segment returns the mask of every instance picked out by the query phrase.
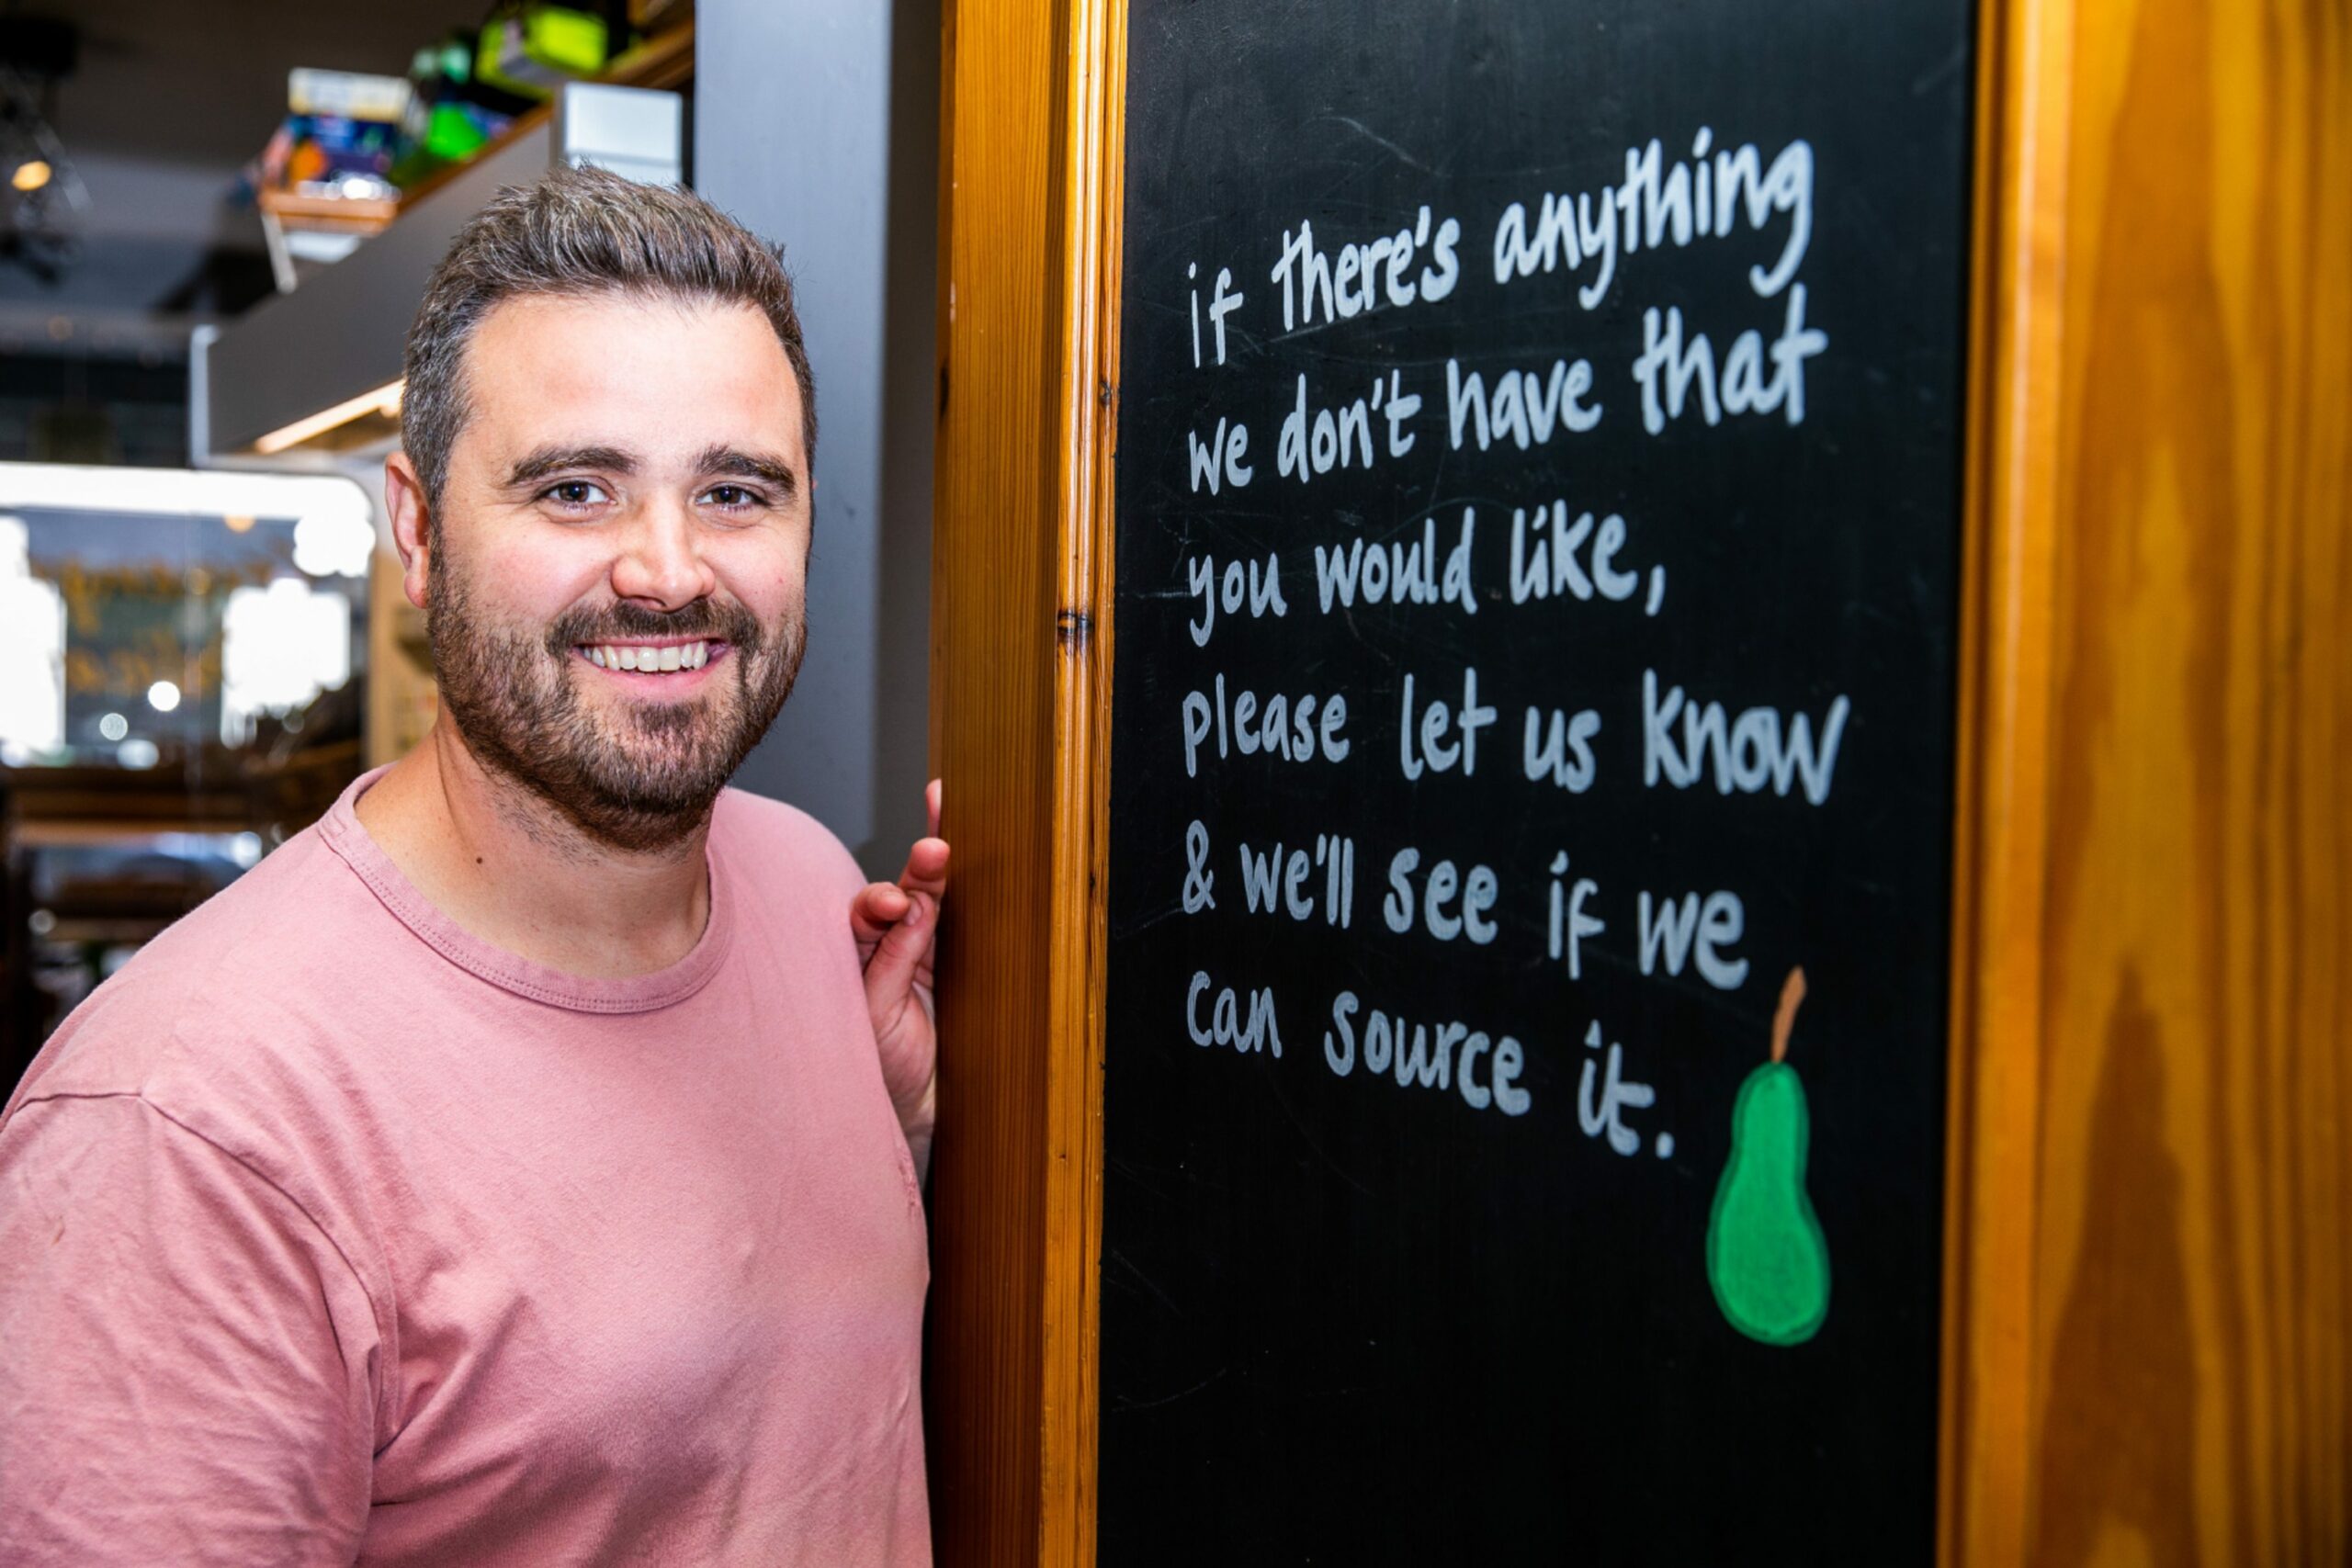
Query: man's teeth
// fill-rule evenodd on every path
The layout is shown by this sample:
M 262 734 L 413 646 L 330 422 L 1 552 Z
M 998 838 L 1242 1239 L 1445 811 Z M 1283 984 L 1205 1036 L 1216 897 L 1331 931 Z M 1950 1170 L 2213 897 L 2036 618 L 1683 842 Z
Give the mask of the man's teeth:
M 603 668 L 647 672 L 700 669 L 708 663 L 709 644 L 704 640 L 682 645 L 671 645 L 659 648 L 625 645 L 590 645 L 585 650 L 590 661 Z

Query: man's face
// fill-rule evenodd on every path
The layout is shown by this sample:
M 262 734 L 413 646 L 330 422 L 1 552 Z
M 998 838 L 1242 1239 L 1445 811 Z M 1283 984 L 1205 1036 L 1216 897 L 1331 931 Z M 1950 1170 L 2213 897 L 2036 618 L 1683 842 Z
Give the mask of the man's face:
M 805 578 L 811 519 L 800 393 L 789 361 L 764 317 L 752 308 L 605 297 L 524 299 L 498 305 L 481 321 L 464 356 L 468 417 L 451 452 L 425 589 L 441 698 L 477 758 L 551 804 L 593 838 L 620 849 L 660 850 L 692 831 L 787 696 L 805 649 Z

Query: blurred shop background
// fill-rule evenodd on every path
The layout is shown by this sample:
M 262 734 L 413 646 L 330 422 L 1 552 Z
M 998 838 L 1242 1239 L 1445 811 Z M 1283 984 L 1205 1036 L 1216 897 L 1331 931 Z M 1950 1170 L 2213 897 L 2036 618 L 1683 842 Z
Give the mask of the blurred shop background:
M 810 590 L 811 650 L 792 704 L 736 782 L 811 809 L 882 875 L 922 829 L 940 73 L 937 0 L 610 0 L 564 5 L 465 0 L 52 0 L 0 15 L 0 1089 L 12 1084 L 59 1020 L 144 942 L 314 819 L 352 778 L 413 745 L 435 711 L 421 617 L 402 598 L 381 512 L 381 460 L 399 443 L 400 350 L 426 274 L 453 233 L 492 193 L 557 162 L 594 162 L 643 180 L 685 182 L 785 248 L 798 288 L 824 423 Z

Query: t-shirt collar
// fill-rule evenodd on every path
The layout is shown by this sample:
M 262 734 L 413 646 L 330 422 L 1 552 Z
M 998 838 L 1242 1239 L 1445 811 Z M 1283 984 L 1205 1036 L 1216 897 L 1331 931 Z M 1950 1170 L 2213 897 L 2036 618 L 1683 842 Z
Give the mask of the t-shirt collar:
M 397 919 L 448 962 L 503 990 L 545 1004 L 585 1013 L 614 1014 L 651 1011 L 682 1001 L 700 989 L 721 964 L 731 941 L 734 922 L 731 894 L 717 856 L 707 852 L 710 909 L 706 928 L 693 948 L 674 964 L 648 974 L 619 978 L 596 978 L 573 975 L 528 960 L 472 935 L 428 899 L 378 845 L 356 815 L 356 800 L 387 771 L 380 767 L 362 774 L 346 788 L 318 826 L 322 837 Z

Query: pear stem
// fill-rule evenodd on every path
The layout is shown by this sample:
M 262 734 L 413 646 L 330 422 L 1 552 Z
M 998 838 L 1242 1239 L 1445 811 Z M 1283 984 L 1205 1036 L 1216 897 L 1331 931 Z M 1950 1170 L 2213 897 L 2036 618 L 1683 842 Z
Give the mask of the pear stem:
M 1785 981 L 1777 1006 L 1771 1035 L 1771 1060 L 1777 1064 L 1784 1060 L 1797 1010 L 1806 995 L 1806 985 L 1803 969 L 1799 966 L 1792 969 Z

